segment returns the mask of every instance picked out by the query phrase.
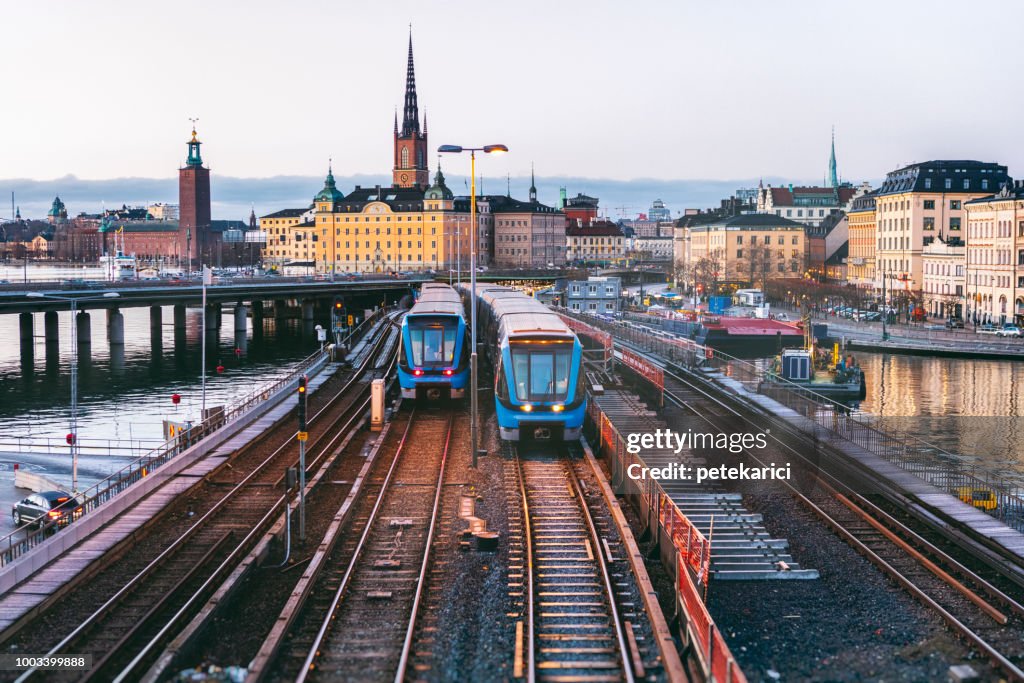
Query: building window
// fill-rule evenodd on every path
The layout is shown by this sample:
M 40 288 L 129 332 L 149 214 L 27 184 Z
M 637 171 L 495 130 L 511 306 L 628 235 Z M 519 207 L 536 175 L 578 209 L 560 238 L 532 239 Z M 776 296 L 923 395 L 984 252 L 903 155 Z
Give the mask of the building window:
M 738 259 L 742 259 L 743 257 L 743 250 L 741 249 L 737 249 L 736 254 L 736 258 Z
M 935 210 L 935 200 L 924 200 L 923 205 L 924 210 Z
M 987 179 L 982 179 L 981 182 L 981 189 L 983 190 L 987 190 L 989 186 L 989 183 Z
M 923 218 L 923 228 L 925 231 L 934 230 L 935 226 L 935 218 L 930 216 Z
M 951 217 L 950 220 L 949 227 L 951 231 L 960 231 L 961 227 L 961 217 Z
M 952 188 L 952 179 L 950 178 L 946 178 L 944 182 L 944 188 L 948 190 Z
M 931 189 L 932 185 L 932 179 L 930 178 L 925 178 L 924 183 L 924 189 L 928 190 Z
M 965 178 L 963 181 L 963 189 L 967 191 L 970 187 L 970 183 L 969 179 Z
M 950 209 L 953 210 L 960 210 L 961 208 L 961 201 L 959 200 L 950 200 Z
M 736 244 L 738 245 L 742 245 L 743 243 L 743 237 L 742 235 L 738 235 L 736 239 Z

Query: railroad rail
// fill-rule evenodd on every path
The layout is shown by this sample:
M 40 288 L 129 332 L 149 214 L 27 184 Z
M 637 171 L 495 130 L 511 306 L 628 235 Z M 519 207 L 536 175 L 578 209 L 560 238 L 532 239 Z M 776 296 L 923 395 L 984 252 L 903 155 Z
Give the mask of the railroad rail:
M 277 620 L 292 623 L 286 638 L 263 649 L 262 668 L 250 671 L 250 680 L 379 680 L 390 677 L 403 681 L 411 653 L 438 518 L 450 443 L 455 423 L 464 421 L 464 416 L 412 415 L 398 443 L 384 446 L 394 451 L 377 465 L 365 485 L 365 496 L 357 503 L 352 525 L 343 542 L 333 549 L 305 599 L 291 603 Z
M 1024 681 L 1024 672 L 1019 663 L 1024 661 L 1024 608 L 1020 602 L 936 545 L 833 475 L 824 471 L 802 451 L 773 434 L 772 441 L 793 456 L 792 462 L 801 463 L 815 482 L 803 492 L 784 479 L 778 481 L 841 538 L 877 567 L 892 580 L 941 618 L 953 631 L 981 653 L 1010 680 Z M 665 399 L 701 418 L 710 426 L 721 431 L 729 430 L 709 415 L 717 411 L 726 413 L 726 419 L 743 421 L 758 428 L 762 426 L 697 384 L 670 370 L 665 370 Z M 716 411 L 699 410 L 692 403 L 692 394 L 715 405 Z M 767 464 L 754 453 L 744 449 L 743 455 L 761 466 Z
M 126 558 L 125 564 L 135 566 L 116 591 L 99 608 L 83 617 L 71 632 L 49 648 L 48 655 L 70 651 L 93 654 L 93 668 L 81 680 L 131 680 L 167 638 L 185 620 L 282 512 L 287 499 L 278 486 L 286 470 L 297 463 L 296 433 L 291 424 L 280 421 L 267 436 L 247 443 L 225 464 L 206 477 L 206 492 L 223 494 L 202 497 L 203 509 L 188 516 L 184 533 L 171 532 L 170 542 L 154 556 L 146 557 L 140 570 L 134 558 Z M 360 380 L 382 353 L 395 353 L 397 331 L 385 323 L 376 330 L 356 371 L 309 419 L 308 469 L 314 469 L 368 406 L 369 385 Z M 162 513 L 163 522 L 179 529 L 182 522 Z M 17 681 L 25 681 L 39 672 L 30 668 Z M 144 502 L 129 515 L 147 514 Z M 340 430 L 334 428 L 341 423 L 347 426 Z
M 620 613 L 621 571 L 609 566 L 624 559 L 614 555 L 607 537 L 607 520 L 600 534 L 577 471 L 578 457 L 521 457 L 516 449 L 515 464 L 520 492 L 525 546 L 523 574 L 524 586 L 524 620 L 517 624 L 514 675 L 529 681 L 632 681 L 660 675 L 646 668 L 638 644 L 636 622 L 623 619 Z

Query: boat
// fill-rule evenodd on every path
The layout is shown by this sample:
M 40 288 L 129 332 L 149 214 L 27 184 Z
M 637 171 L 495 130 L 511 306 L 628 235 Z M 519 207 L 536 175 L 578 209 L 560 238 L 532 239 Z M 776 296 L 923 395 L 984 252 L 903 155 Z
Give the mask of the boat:
M 137 279 L 137 258 L 133 255 L 124 254 L 123 227 L 114 233 L 114 253 L 106 253 L 100 256 L 100 265 L 104 268 L 108 281 Z M 122 235 L 122 240 L 118 243 L 118 235 Z
M 785 349 L 775 359 L 771 367 L 765 375 L 763 384 L 772 385 L 799 391 L 803 390 L 837 401 L 852 401 L 861 400 L 866 397 L 866 383 L 864 373 L 852 355 L 844 359 L 839 357 L 837 344 L 832 353 L 821 354 L 812 344 L 805 348 Z
M 789 347 L 800 347 L 804 342 L 804 331 L 794 324 L 765 318 L 733 317 L 698 312 L 655 319 L 664 330 L 687 337 L 702 345 L 739 357 L 763 357 Z

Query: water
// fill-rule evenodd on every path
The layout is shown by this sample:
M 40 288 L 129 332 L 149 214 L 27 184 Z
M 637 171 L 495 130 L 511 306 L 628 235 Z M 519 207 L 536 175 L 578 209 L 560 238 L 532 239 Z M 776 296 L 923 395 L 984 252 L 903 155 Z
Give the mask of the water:
M 125 346 L 113 351 L 106 339 L 106 316 L 103 310 L 91 310 L 92 344 L 87 354 L 85 347 L 79 347 L 78 432 L 80 445 L 106 439 L 140 442 L 153 446 L 162 441 L 163 419 L 198 422 L 202 404 L 201 379 L 201 309 L 188 309 L 186 333 L 174 335 L 172 307 L 163 307 L 164 324 L 158 347 L 151 343 L 148 307 L 124 308 Z M 0 452 L 10 454 L 24 448 L 18 439 L 49 440 L 66 453 L 65 436 L 69 430 L 70 404 L 70 312 L 59 312 L 60 354 L 47 354 L 42 338 L 43 316 L 36 313 L 34 355 L 26 360 L 19 352 L 18 315 L 0 315 L 0 371 Z M 288 321 L 278 326 L 268 320 L 262 333 L 255 335 L 250 319 L 247 332 L 236 339 L 231 312 L 226 309 L 221 330 L 207 336 L 206 407 L 226 405 L 287 374 L 292 365 L 319 348 L 314 336 L 301 330 L 301 321 Z M 182 397 L 177 407 L 171 402 L 173 393 Z M 223 374 L 216 373 L 216 366 L 223 365 Z
M 976 457 L 987 466 L 1024 472 L 1024 363 L 995 360 L 938 358 L 877 353 L 856 352 L 855 356 L 864 370 L 867 382 L 867 395 L 858 408 L 885 430 L 906 432 L 950 452 Z

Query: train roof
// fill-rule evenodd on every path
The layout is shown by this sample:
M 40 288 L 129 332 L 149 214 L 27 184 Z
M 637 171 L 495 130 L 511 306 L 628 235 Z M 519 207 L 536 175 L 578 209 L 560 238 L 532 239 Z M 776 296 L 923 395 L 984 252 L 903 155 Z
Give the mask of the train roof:
M 491 310 L 493 315 L 499 319 L 502 334 L 510 338 L 540 334 L 546 336 L 566 336 L 575 338 L 574 334 L 566 325 L 559 316 L 535 299 L 517 290 L 505 287 L 492 286 L 485 288 L 482 292 L 478 290 L 478 295 Z
M 464 311 L 461 299 L 458 293 L 450 286 L 438 283 L 425 283 L 422 288 L 420 296 L 407 315 L 455 315 L 462 316 Z

